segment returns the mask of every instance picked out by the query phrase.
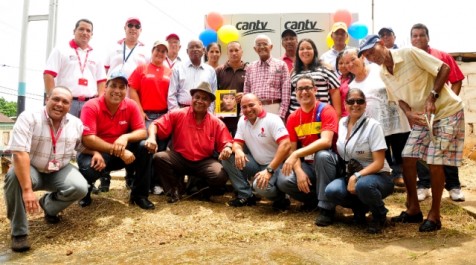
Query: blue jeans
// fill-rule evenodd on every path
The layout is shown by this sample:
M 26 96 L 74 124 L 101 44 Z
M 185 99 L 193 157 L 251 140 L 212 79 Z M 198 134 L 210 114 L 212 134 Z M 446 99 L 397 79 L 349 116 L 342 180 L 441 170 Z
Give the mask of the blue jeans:
M 456 188 L 460 190 L 461 186 L 459 179 L 459 172 L 458 167 L 454 166 L 444 166 L 445 180 L 445 189 L 449 191 Z M 430 188 L 431 186 L 429 169 L 425 162 L 421 161 L 417 161 L 417 171 L 418 177 L 417 188 Z
M 56 215 L 73 203 L 81 199 L 87 194 L 88 188 L 87 182 L 80 173 L 77 168 L 70 164 L 68 164 L 57 172 L 47 173 L 42 173 L 38 171 L 34 167 L 30 166 L 30 175 L 33 191 L 46 190 L 52 192 L 46 196 L 43 207 L 46 213 L 50 215 Z M 12 167 L 5 176 L 4 192 L 8 218 L 11 222 L 12 236 L 27 235 L 29 231 L 28 226 L 28 220 L 23 200 L 21 187 Z
M 353 208 L 360 204 L 357 200 L 358 200 L 364 205 L 368 207 L 374 217 L 379 216 L 385 216 L 388 211 L 385 207 L 383 199 L 393 193 L 394 185 L 390 175 L 384 174 L 373 174 L 361 177 L 357 182 L 355 187 L 356 191 L 356 196 L 352 196 L 347 189 L 347 184 L 344 177 L 341 177 L 334 180 L 326 187 L 325 191 L 327 198 L 344 207 Z
M 235 156 L 234 154 L 228 159 L 221 162 L 235 190 L 238 193 L 237 198 L 248 198 L 252 196 L 252 187 L 258 195 L 259 195 L 273 201 L 278 200 L 284 198 L 284 193 L 280 191 L 276 185 L 278 172 L 281 170 L 279 169 L 275 171 L 275 172 L 268 182 L 268 186 L 264 189 L 259 189 L 256 185 L 256 181 L 253 181 L 253 186 L 251 186 L 248 180 L 253 179 L 256 173 L 265 169 L 266 169 L 267 165 L 262 165 L 258 164 L 250 154 L 246 154 L 248 161 L 242 171 L 235 166 Z
M 328 210 L 334 210 L 336 203 L 328 199 L 325 193 L 325 189 L 328 184 L 336 178 L 337 174 L 338 155 L 331 150 L 322 150 L 315 153 L 314 162 L 312 165 L 305 162 L 301 163 L 304 171 L 309 177 L 314 188 L 311 193 L 306 194 L 298 189 L 296 177 L 294 173 L 289 176 L 284 176 L 280 171 L 279 174 L 277 184 L 279 189 L 293 198 L 300 201 L 305 202 L 315 200 L 317 197 L 318 203 L 318 207 Z

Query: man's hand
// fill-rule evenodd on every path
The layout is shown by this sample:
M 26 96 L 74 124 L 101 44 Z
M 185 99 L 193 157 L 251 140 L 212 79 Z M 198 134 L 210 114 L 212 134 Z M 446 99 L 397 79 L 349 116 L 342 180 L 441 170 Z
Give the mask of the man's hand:
M 305 194 L 310 193 L 310 186 L 312 186 L 311 180 L 310 180 L 308 176 L 303 170 L 298 170 L 300 171 L 295 171 L 296 178 L 297 182 L 298 189 L 302 192 L 307 193 Z
M 435 100 L 437 100 L 432 96 L 430 96 L 425 102 L 425 112 L 430 118 L 431 114 L 434 114 L 436 110 L 435 104 Z
M 423 112 L 415 111 L 409 111 L 405 112 L 406 115 L 411 126 L 412 125 L 427 126 L 427 124 L 424 113 Z
M 228 147 L 225 147 L 220 154 L 218 158 L 220 160 L 226 160 L 230 157 L 232 153 L 232 149 Z
M 105 162 L 100 152 L 94 151 L 93 156 L 92 154 L 91 164 L 90 166 L 97 171 L 102 171 L 106 166 Z
M 294 151 L 286 160 L 283 165 L 283 166 L 281 170 L 282 172 L 285 176 L 289 176 L 292 172 L 293 167 L 296 162 L 297 162 L 298 158 L 299 157 L 295 156 Z
M 235 153 L 235 165 L 239 170 L 243 170 L 243 169 L 246 165 L 246 164 L 249 160 L 247 158 L 245 153 L 241 150 L 237 150 Z
M 37 198 L 32 189 L 27 191 L 23 191 L 22 194 L 23 201 L 25 208 L 28 213 L 32 214 L 36 212 L 39 212 L 40 208 L 40 206 Z
M 257 185 L 257 186 L 259 189 L 263 189 L 267 188 L 269 180 L 270 179 L 272 175 L 266 169 L 255 174 L 254 178 L 255 178 Z
M 112 148 L 110 152 L 110 155 L 113 155 L 117 157 L 122 157 L 126 147 L 128 143 L 128 139 L 127 136 L 123 135 L 122 135 L 116 139 L 113 144 Z
M 124 154 L 120 157 L 127 165 L 132 163 L 133 161 L 134 163 L 135 158 L 134 154 L 130 151 L 126 149 L 124 152 Z
M 145 142 L 145 147 L 147 148 L 148 152 L 152 154 L 156 153 L 158 148 L 157 143 L 155 137 L 155 135 L 152 135 L 148 137 L 148 138 Z

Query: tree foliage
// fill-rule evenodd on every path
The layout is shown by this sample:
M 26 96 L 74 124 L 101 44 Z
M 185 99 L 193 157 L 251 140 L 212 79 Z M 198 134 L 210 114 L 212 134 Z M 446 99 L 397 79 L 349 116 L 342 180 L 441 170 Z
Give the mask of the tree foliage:
M 0 113 L 4 114 L 5 116 L 10 117 L 16 116 L 17 112 L 17 102 L 11 102 L 6 100 L 2 97 L 0 97 Z

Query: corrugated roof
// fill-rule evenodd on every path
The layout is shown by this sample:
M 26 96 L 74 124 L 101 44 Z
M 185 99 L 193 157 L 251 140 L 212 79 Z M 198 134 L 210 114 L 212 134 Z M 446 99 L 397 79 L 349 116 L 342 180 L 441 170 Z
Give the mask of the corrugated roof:
M 1 113 L 0 114 L 0 123 L 13 123 L 16 122 L 5 115 Z

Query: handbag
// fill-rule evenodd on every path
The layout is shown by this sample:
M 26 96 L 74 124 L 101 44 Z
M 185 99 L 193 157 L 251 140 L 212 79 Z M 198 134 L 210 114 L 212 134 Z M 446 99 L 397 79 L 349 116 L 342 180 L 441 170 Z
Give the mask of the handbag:
M 355 159 L 351 159 L 347 162 L 346 171 L 346 177 L 345 175 L 346 183 L 354 173 L 359 171 L 363 169 L 363 167 L 361 163 Z

